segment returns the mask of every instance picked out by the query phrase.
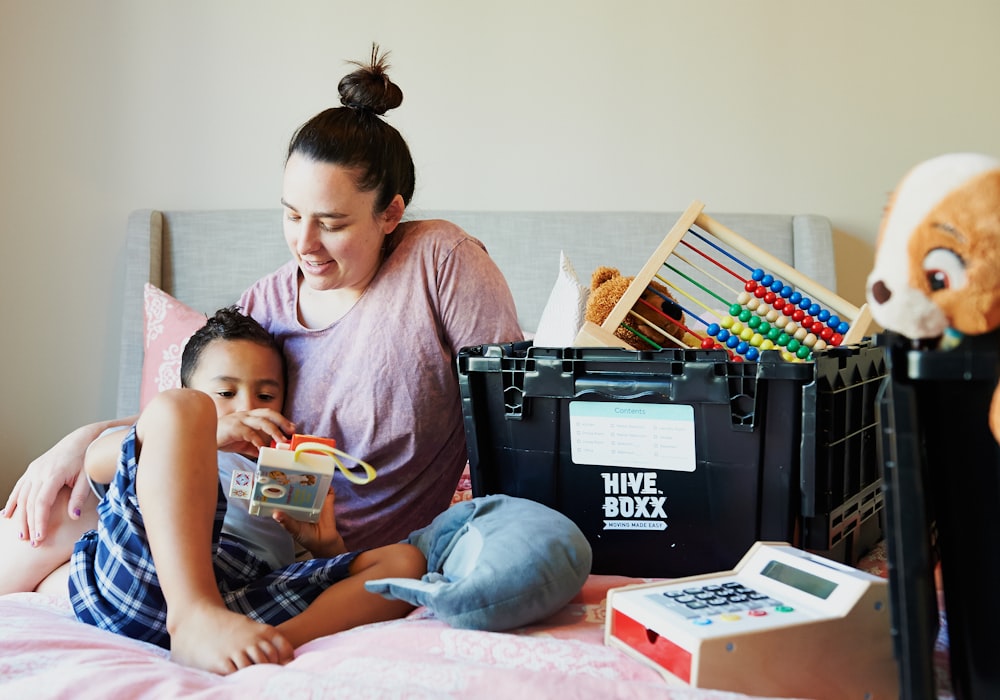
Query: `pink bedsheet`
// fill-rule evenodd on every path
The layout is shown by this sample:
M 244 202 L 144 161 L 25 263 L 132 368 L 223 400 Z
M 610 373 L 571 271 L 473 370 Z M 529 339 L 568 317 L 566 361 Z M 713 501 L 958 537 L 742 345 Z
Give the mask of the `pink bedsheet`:
M 22 593 L 0 596 L 0 698 L 63 698 L 108 700 L 146 698 L 291 698 L 468 698 L 522 700 L 538 698 L 575 699 L 736 699 L 745 695 L 668 685 L 654 670 L 603 643 L 606 592 L 609 588 L 639 581 L 615 576 L 591 576 L 580 595 L 559 613 L 540 624 L 507 633 L 454 630 L 420 608 L 405 619 L 366 626 L 320 639 L 301 647 L 288 665 L 257 665 L 223 677 L 173 664 L 164 650 L 76 622 L 66 600 L 39 593 Z M 948 697 L 946 653 L 941 647 L 937 660 L 941 697 Z
M 370 625 L 320 639 L 300 648 L 294 660 L 286 665 L 259 665 L 222 677 L 173 664 L 162 649 L 76 622 L 66 601 L 35 592 L 0 596 L 0 698 L 136 699 L 141 697 L 250 698 L 501 698 L 508 700 L 591 698 L 605 700 L 620 698 L 738 698 L 730 693 L 668 686 L 654 670 L 603 644 L 604 600 L 607 588 L 636 581 L 612 576 L 592 576 L 576 600 L 546 622 L 507 634 L 452 629 L 421 608 L 403 620 Z

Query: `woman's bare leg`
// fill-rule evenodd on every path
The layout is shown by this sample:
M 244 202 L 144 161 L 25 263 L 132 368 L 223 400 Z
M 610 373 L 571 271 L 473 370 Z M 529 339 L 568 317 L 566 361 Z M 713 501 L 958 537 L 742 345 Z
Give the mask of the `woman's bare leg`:
M 171 639 L 171 658 L 179 663 L 223 674 L 256 663 L 281 663 L 293 657 L 293 646 L 273 627 L 259 623 L 225 608 L 216 582 L 212 561 L 212 529 L 217 500 L 218 479 L 215 405 L 207 395 L 189 389 L 161 393 L 147 407 L 137 423 L 139 451 L 136 489 L 157 574 L 168 606 L 167 626 Z
M 68 593 L 69 584 L 70 562 L 67 562 L 57 568 L 40 582 L 34 591 L 56 597 L 66 597 Z
M 71 492 L 68 486 L 60 490 L 51 510 L 50 521 L 45 540 L 36 546 L 24 540 L 19 519 L 0 518 L 0 594 L 34 591 L 54 571 L 69 561 L 75 542 L 88 530 L 96 528 L 97 518 L 96 509 L 97 499 L 92 493 L 83 508 L 79 520 L 72 520 L 67 514 L 67 503 Z M 54 592 L 51 585 L 46 592 Z M 67 588 L 63 585 L 62 591 L 65 595 Z

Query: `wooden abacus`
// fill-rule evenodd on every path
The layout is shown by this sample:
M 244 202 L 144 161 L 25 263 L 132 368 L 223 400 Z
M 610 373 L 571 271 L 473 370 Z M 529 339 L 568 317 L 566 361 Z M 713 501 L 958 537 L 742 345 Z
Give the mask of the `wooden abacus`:
M 705 206 L 697 200 L 687 208 L 633 280 L 601 325 L 586 321 L 573 344 L 578 347 L 599 346 L 634 348 L 614 334 L 622 326 L 656 350 L 662 346 L 636 329 L 642 324 L 684 348 L 725 348 L 734 359 L 756 360 L 762 350 L 777 349 L 787 361 L 810 360 L 812 351 L 830 346 L 855 344 L 865 336 L 872 321 L 867 305 L 858 308 L 702 212 Z M 685 317 L 682 324 L 641 298 L 648 292 L 665 296 L 650 285 L 655 280 L 668 289 Z M 681 245 L 724 272 L 707 271 L 697 258 L 688 259 L 676 249 Z M 663 329 L 667 324 L 682 328 L 681 338 Z M 747 271 L 745 278 L 729 267 L 742 267 Z M 720 254 L 733 262 L 722 264 L 714 255 Z M 722 295 L 737 292 L 734 301 L 727 301 Z M 733 279 L 738 280 L 739 290 L 733 290 Z M 722 302 L 726 310 L 711 305 Z M 710 316 L 719 320 L 705 320 Z

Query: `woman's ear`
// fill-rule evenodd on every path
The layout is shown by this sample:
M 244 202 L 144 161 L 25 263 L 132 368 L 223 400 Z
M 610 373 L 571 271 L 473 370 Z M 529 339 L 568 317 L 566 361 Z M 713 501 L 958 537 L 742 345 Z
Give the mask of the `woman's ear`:
M 405 210 L 405 204 L 401 195 L 397 193 L 381 216 L 383 227 L 383 233 L 386 235 L 392 233 L 401 220 Z

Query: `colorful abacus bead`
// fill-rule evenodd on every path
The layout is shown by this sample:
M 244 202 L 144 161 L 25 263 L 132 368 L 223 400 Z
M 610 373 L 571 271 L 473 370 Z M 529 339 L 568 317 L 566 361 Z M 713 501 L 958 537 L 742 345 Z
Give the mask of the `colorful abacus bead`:
M 752 271 L 751 278 L 745 284 L 735 303 L 728 308 L 729 315 L 717 323 L 710 324 L 707 329 L 709 336 L 714 336 L 716 345 L 723 344 L 732 351 L 751 360 L 758 360 L 760 352 L 778 348 L 785 359 L 790 361 L 811 359 L 812 352 L 822 350 L 829 345 L 837 345 L 843 342 L 843 337 L 849 330 L 849 324 L 801 293 L 758 267 Z M 712 342 L 706 338 L 702 343 L 705 348 Z
M 717 323 L 711 323 L 706 328 L 707 337 L 700 342 L 703 349 L 726 348 L 736 355 L 732 359 L 741 361 L 744 357 L 755 361 L 759 356 L 759 352 L 754 345 L 754 339 L 759 344 L 763 342 L 762 337 L 751 328 L 735 320 L 730 316 L 726 316 Z

